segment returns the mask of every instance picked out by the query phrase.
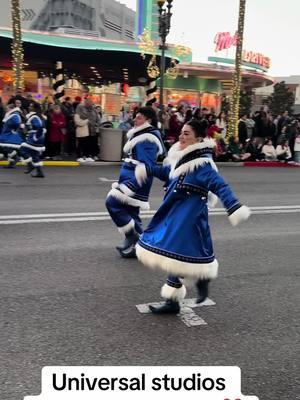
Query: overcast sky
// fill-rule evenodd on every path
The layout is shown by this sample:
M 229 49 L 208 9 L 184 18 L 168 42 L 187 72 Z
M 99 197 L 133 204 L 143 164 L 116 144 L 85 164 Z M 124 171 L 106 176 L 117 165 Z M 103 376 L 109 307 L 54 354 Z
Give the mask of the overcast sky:
M 271 67 L 268 73 L 273 76 L 279 76 L 300 75 L 300 52 L 299 48 L 300 32 L 300 0 L 247 0 L 246 5 L 245 31 L 244 38 L 244 49 L 261 53 L 271 58 Z M 229 32 L 234 33 L 237 28 L 237 24 L 239 0 L 174 0 L 171 32 L 167 40 L 171 43 L 179 43 L 190 46 L 193 52 L 193 62 L 206 62 L 208 56 L 214 56 L 214 39 L 216 32 Z M 120 0 L 120 2 L 135 10 L 136 6 L 136 0 Z

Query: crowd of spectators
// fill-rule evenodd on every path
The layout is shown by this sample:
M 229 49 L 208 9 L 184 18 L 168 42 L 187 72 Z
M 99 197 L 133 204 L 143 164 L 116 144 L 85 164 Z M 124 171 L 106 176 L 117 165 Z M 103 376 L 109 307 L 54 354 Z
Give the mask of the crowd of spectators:
M 181 128 L 185 122 L 192 118 L 197 119 L 201 124 L 207 136 L 213 138 L 216 142 L 215 154 L 214 156 L 216 161 L 231 161 L 236 162 L 247 161 L 267 161 L 300 162 L 300 119 L 289 115 L 287 111 L 283 111 L 281 115 L 274 116 L 264 108 L 252 114 L 245 114 L 240 116 L 237 135 L 233 136 L 228 136 L 228 115 L 224 112 L 217 114 L 212 110 L 196 108 L 195 109 L 187 108 L 183 105 L 175 109 L 169 105 L 159 112 L 159 117 L 164 137 L 165 143 L 169 146 L 177 141 Z
M 159 126 L 167 149 L 177 141 L 183 124 L 192 119 L 200 121 L 204 133 L 215 140 L 216 144 L 214 157 L 216 161 L 231 161 L 236 162 L 247 161 L 270 161 L 295 162 L 300 163 L 300 118 L 290 116 L 286 110 L 280 115 L 274 116 L 264 108 L 250 115 L 241 115 L 238 125 L 238 136 L 228 136 L 228 115 L 223 111 L 217 115 L 213 109 L 201 108 L 192 108 L 181 105 L 175 109 L 172 105 L 164 106 L 162 110 L 151 104 L 158 114 Z M 65 97 L 61 102 L 55 104 L 46 97 L 41 104 L 46 123 L 46 151 L 44 155 L 46 159 L 60 160 L 67 155 L 74 156 L 81 162 L 99 160 L 99 134 L 102 126 L 112 126 L 100 105 L 95 105 L 90 98 L 77 97 L 73 100 L 69 97 Z M 17 90 L 16 94 L 7 103 L 19 108 L 24 120 L 30 104 L 36 102 L 31 95 L 24 96 L 22 90 Z M 132 127 L 136 109 L 123 106 L 118 119 L 118 127 L 125 131 Z M 6 109 L 0 98 L 0 129 Z
M 46 150 L 43 157 L 49 160 L 61 160 L 67 156 L 76 157 L 78 161 L 82 162 L 87 161 L 95 161 L 99 159 L 99 135 L 101 126 L 107 122 L 107 116 L 103 113 L 100 105 L 96 105 L 88 98 L 75 97 L 73 102 L 70 97 L 66 97 L 60 102 L 55 103 L 46 98 L 41 104 L 47 132 L 45 143 Z M 2 127 L 2 123 L 7 107 L 11 104 L 16 107 L 24 123 L 29 110 L 30 104 L 36 102 L 31 95 L 24 96 L 22 91 L 18 89 L 15 95 L 10 98 L 5 106 L 0 99 L 0 130 Z

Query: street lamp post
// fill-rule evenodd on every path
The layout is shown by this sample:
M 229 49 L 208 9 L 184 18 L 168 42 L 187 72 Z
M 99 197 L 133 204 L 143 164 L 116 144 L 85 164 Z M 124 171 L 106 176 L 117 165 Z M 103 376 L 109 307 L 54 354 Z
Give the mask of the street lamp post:
M 165 51 L 167 50 L 166 39 L 169 33 L 171 24 L 171 18 L 172 14 L 171 12 L 172 4 L 173 0 L 157 0 L 158 10 L 159 14 L 158 18 L 159 28 L 158 32 L 161 39 L 160 49 L 161 49 L 160 73 L 160 96 L 159 100 L 161 110 L 163 107 L 163 95 L 164 85 L 165 63 Z M 166 2 L 166 7 L 165 5 Z

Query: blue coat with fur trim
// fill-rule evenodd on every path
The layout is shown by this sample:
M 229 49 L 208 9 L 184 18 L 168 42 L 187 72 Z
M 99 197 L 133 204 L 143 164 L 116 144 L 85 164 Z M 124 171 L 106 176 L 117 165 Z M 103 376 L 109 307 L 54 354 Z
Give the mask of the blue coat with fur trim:
M 0 137 L 0 147 L 8 147 L 16 149 L 19 149 L 21 144 L 23 140 L 18 130 L 19 130 L 22 122 L 20 115 L 21 111 L 18 107 L 8 111 L 5 115 L 3 122 L 4 123 Z
M 26 139 L 26 143 L 23 143 L 22 147 L 26 148 L 42 153 L 45 149 L 45 135 L 46 131 L 44 122 L 43 118 L 34 112 L 30 112 L 32 113 L 27 114 L 26 119 L 27 119 L 26 126 L 28 130 L 27 138 Z
M 249 209 L 241 204 L 228 185 L 219 174 L 216 165 L 208 155 L 215 142 L 207 138 L 203 142 L 192 145 L 181 151 L 180 146 L 177 142 L 171 149 L 165 166 L 146 167 L 147 174 L 153 175 L 166 182 L 166 194 L 163 202 L 151 221 L 148 227 L 141 236 L 136 249 L 137 256 L 141 262 L 147 266 L 164 270 L 170 274 L 181 277 L 194 277 L 208 279 L 217 277 L 218 263 L 215 257 L 210 229 L 208 221 L 208 199 L 211 192 L 221 199 L 228 213 L 230 222 L 234 225 L 249 217 Z M 136 172 L 138 181 L 143 173 L 143 167 L 139 166 Z
M 125 204 L 142 208 L 143 209 L 148 209 L 150 208 L 148 200 L 153 179 L 150 175 L 141 186 L 137 182 L 135 175 L 135 169 L 138 164 L 142 163 L 150 167 L 154 167 L 158 156 L 163 154 L 164 150 L 159 130 L 148 123 L 146 123 L 138 127 L 131 129 L 127 134 L 128 140 L 124 147 L 123 151 L 127 155 L 121 167 L 118 183 L 113 184 L 108 196 L 113 196 Z

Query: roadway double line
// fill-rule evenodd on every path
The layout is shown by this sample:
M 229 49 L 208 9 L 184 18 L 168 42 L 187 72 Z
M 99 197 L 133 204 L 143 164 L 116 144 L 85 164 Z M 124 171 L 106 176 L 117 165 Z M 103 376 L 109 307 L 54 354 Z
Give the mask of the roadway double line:
M 0 225 L 34 224 L 36 223 L 73 222 L 100 221 L 110 220 L 109 212 L 81 212 L 77 213 L 60 213 L 38 214 L 1 215 L 0 216 Z M 251 207 L 252 215 L 263 214 L 277 214 L 300 213 L 300 205 L 289 205 L 285 206 L 261 206 Z M 209 211 L 209 216 L 222 216 L 227 215 L 226 211 L 222 208 L 215 208 Z M 150 218 L 155 214 L 156 210 L 141 211 L 141 218 L 145 219 Z

